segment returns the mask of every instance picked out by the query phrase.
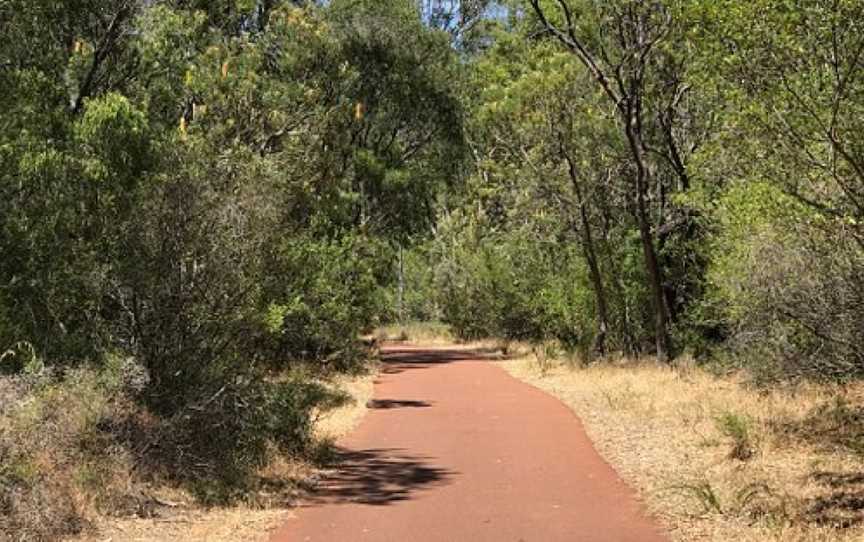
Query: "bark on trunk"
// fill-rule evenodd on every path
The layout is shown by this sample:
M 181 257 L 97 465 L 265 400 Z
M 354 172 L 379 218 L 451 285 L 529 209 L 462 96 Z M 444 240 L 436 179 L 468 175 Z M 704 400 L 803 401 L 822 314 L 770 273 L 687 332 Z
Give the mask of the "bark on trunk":
M 597 329 L 593 347 L 595 353 L 601 356 L 606 354 L 606 340 L 609 328 L 608 321 L 608 307 L 605 290 L 595 247 L 592 229 L 589 218 L 587 206 L 574 162 L 564 148 L 562 143 L 561 152 L 567 164 L 569 174 L 578 203 L 581 225 L 582 245 L 585 257 L 589 266 L 589 272 L 594 292 L 597 314 Z
M 672 346 L 668 331 L 669 315 L 663 288 L 663 280 L 662 271 L 659 265 L 654 243 L 654 237 L 652 233 L 647 201 L 647 193 L 650 180 L 650 174 L 645 160 L 644 147 L 639 130 L 638 116 L 634 114 L 632 104 L 628 106 L 629 117 L 626 121 L 626 134 L 636 169 L 636 217 L 638 224 L 650 289 L 652 293 L 653 308 L 655 319 L 655 336 L 658 361 L 668 362 L 671 355 Z

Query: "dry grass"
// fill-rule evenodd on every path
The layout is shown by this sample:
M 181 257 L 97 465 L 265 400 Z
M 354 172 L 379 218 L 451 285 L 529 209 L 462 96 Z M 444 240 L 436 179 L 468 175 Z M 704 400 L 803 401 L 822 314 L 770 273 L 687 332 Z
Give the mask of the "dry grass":
M 308 463 L 277 456 L 260 474 L 264 482 L 262 490 L 245 505 L 205 510 L 196 507 L 192 498 L 183 492 L 164 488 L 151 493 L 149 500 L 159 504 L 158 513 L 154 517 L 101 520 L 93 533 L 70 540 L 80 542 L 262 542 L 267 540 L 271 531 L 282 524 L 288 511 L 304 493 L 316 483 L 318 475 L 315 468 Z M 316 435 L 325 440 L 338 438 L 353 429 L 365 415 L 367 401 L 371 398 L 375 374 L 353 377 L 340 377 L 332 383 L 348 393 L 353 401 L 338 409 L 321 415 L 316 424 Z
M 498 338 L 490 338 L 466 341 L 458 339 L 454 336 L 447 324 L 436 322 L 410 322 L 405 324 L 393 324 L 376 329 L 369 339 L 374 339 L 378 344 L 409 343 L 413 345 L 418 345 L 434 347 L 445 347 L 469 350 L 474 349 L 500 353 L 502 358 L 528 354 L 536 349 L 526 344 Z
M 427 345 L 438 345 L 453 344 L 455 339 L 447 325 L 438 323 L 420 322 L 410 322 L 403 324 L 393 324 L 379 328 L 375 331 L 374 338 L 379 342 L 409 342 Z
M 348 433 L 357 426 L 365 414 L 367 402 L 372 398 L 375 377 L 374 372 L 360 377 L 344 376 L 337 377 L 334 383 L 337 387 L 343 390 L 353 399 L 344 406 L 326 413 L 318 418 L 316 425 L 316 436 L 323 439 L 335 439 Z
M 37 540 L 55 540 L 56 533 L 78 530 L 94 520 L 107 504 L 125 500 L 132 485 L 133 462 L 127 451 L 106 441 L 96 426 L 107 412 L 126 408 L 126 402 L 106 391 L 93 371 L 83 369 L 70 372 L 62 385 L 45 375 L 0 378 L 0 430 L 0 541 Z
M 613 363 L 582 368 L 546 362 L 540 368 L 534 355 L 501 363 L 511 374 L 560 398 L 579 415 L 599 452 L 639 491 L 650 511 L 668 527 L 675 540 L 819 542 L 864 541 L 864 463 L 858 449 L 864 426 L 864 385 L 841 389 L 810 386 L 780 391 L 759 392 L 749 388 L 739 377 L 715 377 L 695 367 L 664 368 L 650 363 Z M 846 403 L 837 403 L 838 393 L 845 397 Z
M 172 542 L 189 541 L 204 542 L 245 541 L 254 542 L 267 540 L 268 533 L 284 519 L 285 509 L 256 509 L 245 507 L 236 507 L 230 509 L 208 510 L 181 509 L 175 513 L 155 519 L 130 519 L 114 522 L 109 526 L 103 527 L 99 535 L 75 539 L 82 542 Z

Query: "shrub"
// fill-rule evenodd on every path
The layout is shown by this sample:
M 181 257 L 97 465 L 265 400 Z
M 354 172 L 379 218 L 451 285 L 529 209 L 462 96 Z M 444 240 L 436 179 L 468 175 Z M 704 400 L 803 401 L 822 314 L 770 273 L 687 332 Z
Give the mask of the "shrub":
M 758 379 L 764 381 L 783 379 L 847 380 L 864 376 L 864 279 L 860 272 L 864 262 L 864 250 L 846 230 L 852 227 L 833 217 L 827 217 L 766 185 L 756 184 L 731 188 L 717 207 L 722 226 L 714 241 L 714 257 L 709 273 L 711 288 L 708 302 L 718 308 L 731 331 L 731 348 Z
M 548 339 L 555 339 L 570 347 L 591 342 L 594 324 L 590 321 L 592 298 L 587 287 L 584 266 L 579 258 L 566 249 L 552 249 L 540 248 L 534 243 L 515 238 L 505 237 L 480 243 L 477 247 L 460 251 L 452 263 L 439 268 L 439 294 L 438 303 L 442 309 L 444 321 L 452 326 L 455 333 L 462 338 L 500 337 L 507 339 L 541 342 Z
M 752 433 L 752 422 L 749 418 L 730 412 L 722 412 L 715 420 L 718 429 L 721 433 L 732 441 L 732 447 L 729 453 L 729 458 L 745 461 L 751 458 L 755 452 L 756 448 Z
M 22 540 L 53 541 L 62 536 L 77 533 L 98 513 L 118 509 L 130 488 L 128 482 L 134 467 L 130 452 L 101 431 L 100 426 L 130 405 L 122 393 L 122 379 L 86 368 L 67 371 L 62 377 L 46 373 L 0 378 L 0 533 L 18 533 Z
M 399 293 L 398 274 L 394 279 L 393 283 L 387 291 L 389 314 L 387 315 L 390 322 L 433 322 L 440 321 L 442 314 L 436 289 L 435 274 L 437 262 L 434 255 L 431 251 L 431 243 L 416 246 L 402 251 L 402 266 L 403 278 L 402 307 L 399 306 Z M 396 266 L 400 265 L 397 258 Z
M 168 418 L 152 415 L 132 399 L 147 387 L 147 371 L 127 358 L 111 357 L 102 368 L 82 367 L 61 373 L 49 371 L 0 377 L 0 533 L 17 533 L 26 540 L 49 541 L 82 531 L 96 515 L 136 512 L 141 504 L 140 483 L 147 482 L 180 484 L 190 489 L 204 504 L 224 503 L 243 496 L 256 487 L 257 472 L 273 458 L 272 454 L 307 455 L 316 448 L 313 432 L 314 413 L 342 405 L 347 397 L 301 372 L 276 380 L 259 371 L 249 370 L 197 392 L 184 407 Z
M 296 360 L 311 360 L 330 369 L 349 368 L 359 360 L 362 353 L 357 342 L 359 334 L 374 327 L 387 310 L 384 292 L 380 285 L 392 274 L 390 251 L 386 244 L 361 236 L 346 236 L 340 239 L 326 240 L 306 236 L 284 240 L 269 267 L 269 275 L 264 285 L 265 298 L 271 301 L 265 311 L 265 324 L 276 347 L 273 356 L 277 365 Z
M 218 388 L 199 395 L 198 399 L 172 418 L 159 421 L 157 427 L 138 435 L 152 434 L 144 445 L 146 453 L 143 459 L 148 462 L 153 472 L 187 485 L 202 502 L 209 504 L 222 504 L 241 497 L 255 487 L 256 473 L 271 460 L 270 451 L 275 450 L 288 455 L 306 454 L 313 448 L 313 412 L 337 407 L 345 401 L 345 396 L 309 379 L 307 375 L 296 375 L 283 381 L 270 381 L 262 375 L 253 373 L 235 379 Z

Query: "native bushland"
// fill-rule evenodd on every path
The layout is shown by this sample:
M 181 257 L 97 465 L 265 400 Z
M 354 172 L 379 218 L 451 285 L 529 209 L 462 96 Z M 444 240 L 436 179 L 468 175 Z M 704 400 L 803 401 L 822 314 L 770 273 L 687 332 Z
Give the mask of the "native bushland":
M 445 203 L 433 245 L 437 270 L 433 275 L 443 316 L 464 337 L 490 334 L 575 345 L 589 359 L 613 352 L 656 354 L 660 359 L 685 354 L 750 368 L 761 381 L 858 378 L 861 370 L 861 305 L 860 129 L 862 43 L 857 2 L 811 2 L 802 4 L 666 1 L 601 1 L 517 2 L 494 16 L 481 52 L 471 55 L 466 125 L 473 160 L 462 190 Z
M 57 437 L 58 456 L 87 462 L 95 441 L 116 444 L 117 473 L 134 464 L 190 486 L 210 502 L 242 495 L 273 451 L 302 453 L 312 446 L 309 420 L 315 408 L 339 403 L 318 384 L 335 373 L 361 370 L 370 352 L 357 337 L 396 320 L 444 320 L 460 338 L 496 337 L 562 346 L 585 361 L 627 356 L 689 357 L 724 368 L 742 368 L 763 385 L 794 380 L 851 381 L 864 375 L 864 114 L 864 13 L 858 1 L 535 0 L 465 1 L 366 0 L 292 1 L 7 0 L 0 2 L 0 348 L 0 402 L 0 454 L 11 467 L 0 470 L 0 521 L 37 525 L 21 503 L 65 500 L 36 491 L 49 486 L 69 495 L 78 480 L 41 480 L 27 456 L 36 441 L 14 435 L 56 432 L 55 406 L 68 386 L 104 405 L 72 425 Z M 81 510 L 66 510 L 53 533 L 80 528 Z M 135 385 L 119 385 L 118 362 Z
M 0 118 L 0 340 L 4 372 L 33 374 L 34 386 L 9 376 L 12 390 L 0 429 L 4 464 L 0 516 L 3 527 L 48 539 L 80 528 L 87 508 L 76 504 L 91 485 L 77 478 L 60 480 L 61 466 L 36 475 L 30 435 L 45 432 L 59 462 L 96 461 L 101 441 L 116 447 L 120 471 L 183 482 L 208 502 L 241 495 L 274 450 L 301 455 L 312 445 L 312 411 L 339 404 L 320 380 L 333 372 L 359 369 L 367 354 L 358 337 L 389 315 L 384 288 L 392 279 L 396 244 L 429 227 L 438 190 L 454 182 L 462 151 L 460 68 L 446 34 L 429 29 L 409 2 L 331 2 L 326 7 L 285 2 L 94 2 L 7 2 L 0 5 L 0 90 L 3 112 Z M 87 418 L 56 433 L 54 413 L 67 389 L 83 389 L 92 401 L 69 403 L 70 415 Z M 114 360 L 125 360 L 142 375 L 136 388 L 102 385 Z M 36 509 L 40 500 L 70 504 L 41 527 Z

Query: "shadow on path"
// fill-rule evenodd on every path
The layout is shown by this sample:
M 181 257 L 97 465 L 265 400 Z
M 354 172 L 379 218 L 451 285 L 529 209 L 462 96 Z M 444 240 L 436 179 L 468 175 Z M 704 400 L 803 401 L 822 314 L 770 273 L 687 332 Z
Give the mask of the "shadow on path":
M 403 449 L 377 449 L 357 450 L 337 449 L 335 463 L 336 471 L 324 478 L 308 505 L 359 503 L 369 505 L 386 505 L 410 499 L 413 493 L 445 484 L 456 474 L 446 469 L 429 464 L 428 458 L 405 454 Z
M 384 365 L 382 372 L 386 374 L 397 374 L 407 370 L 431 368 L 440 365 L 463 361 L 483 361 L 504 359 L 501 355 L 499 350 L 488 348 L 465 350 L 456 350 L 434 349 L 424 350 L 418 349 L 387 348 L 382 353 L 382 361 Z
M 372 409 L 378 409 L 383 410 L 401 408 L 428 408 L 432 406 L 432 403 L 426 401 L 410 400 L 375 399 L 374 399 L 367 402 L 366 407 Z

